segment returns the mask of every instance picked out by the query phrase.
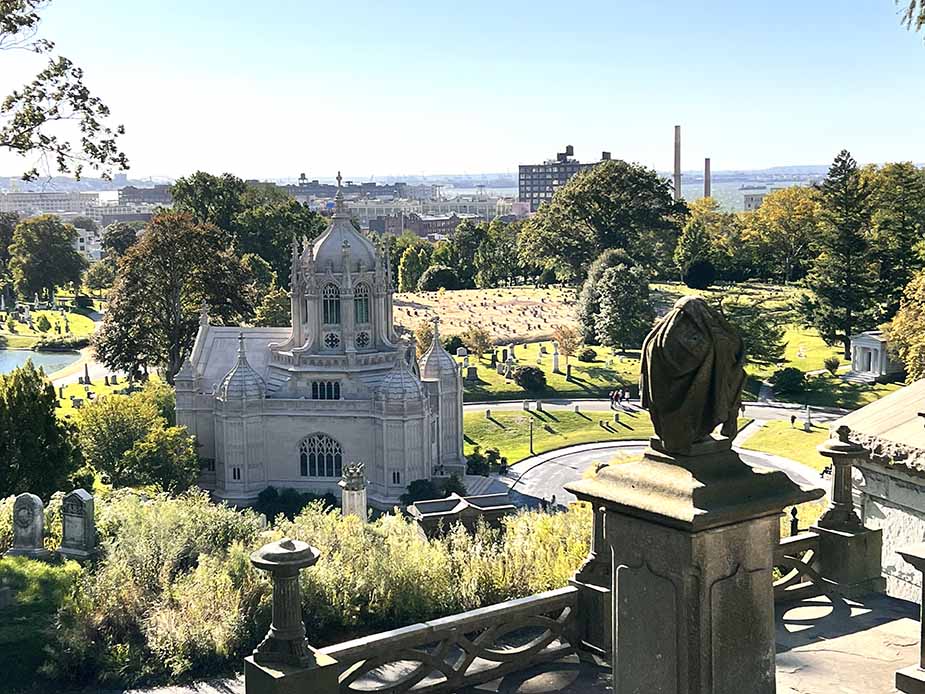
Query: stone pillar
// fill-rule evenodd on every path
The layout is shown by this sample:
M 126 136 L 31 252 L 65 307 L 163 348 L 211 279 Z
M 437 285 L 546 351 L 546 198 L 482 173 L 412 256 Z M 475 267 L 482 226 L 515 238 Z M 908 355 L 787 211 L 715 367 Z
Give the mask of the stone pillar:
M 784 507 L 821 497 L 824 492 L 799 487 L 782 472 L 754 471 L 732 450 L 729 438 L 710 436 L 679 452 L 671 452 L 654 436 L 641 462 L 603 467 L 595 477 L 566 485 L 579 499 L 590 502 L 602 518 L 602 551 L 595 550 L 591 565 L 599 561 L 609 563 L 612 600 L 598 600 L 598 611 L 578 616 L 583 634 L 594 628 L 593 623 L 612 618 L 613 691 L 678 694 L 775 694 L 775 636 L 772 579 L 774 551 L 779 542 L 779 517 Z
M 593 507 L 593 523 L 591 545 L 589 555 L 569 583 L 579 588 L 578 601 L 578 621 L 579 637 L 584 648 L 604 657 L 609 656 L 612 646 L 612 620 L 613 616 L 611 583 L 612 579 L 609 548 L 605 542 L 604 531 L 606 506 Z
M 367 485 L 365 475 L 365 463 L 349 463 L 344 468 L 342 478 L 338 484 L 341 488 L 342 516 L 355 515 L 365 523 L 368 517 L 367 506 Z
M 919 661 L 917 665 L 912 665 L 897 671 L 895 681 L 896 689 L 907 694 L 925 694 L 925 581 L 923 581 L 923 594 L 920 603 L 920 646 Z M 915 545 L 906 547 L 897 551 L 902 558 L 920 572 L 925 572 L 925 542 Z
M 6 553 L 10 556 L 24 556 L 36 559 L 46 559 L 51 556 L 49 551 L 44 548 L 44 507 L 40 497 L 30 493 L 23 493 L 16 497 L 13 507 L 13 545 Z
M 315 565 L 320 555 L 318 550 L 301 541 L 285 538 L 279 541 L 265 545 L 250 556 L 255 567 L 271 573 L 273 582 L 272 621 L 268 634 L 249 657 L 245 658 L 245 691 L 249 694 L 284 694 L 308 691 L 318 694 L 337 694 L 339 686 L 336 661 L 310 647 L 305 638 L 305 629 L 302 617 L 298 577 L 301 569 Z
M 819 535 L 820 541 L 815 568 L 822 578 L 833 583 L 836 591 L 849 598 L 873 592 L 883 592 L 885 585 L 881 568 L 882 531 L 866 529 L 854 509 L 852 493 L 852 475 L 854 463 L 869 460 L 868 452 L 861 446 L 850 441 L 850 429 L 843 425 L 837 429 L 835 438 L 831 438 L 816 448 L 821 455 L 831 460 L 833 469 L 831 498 L 827 509 L 811 529 Z

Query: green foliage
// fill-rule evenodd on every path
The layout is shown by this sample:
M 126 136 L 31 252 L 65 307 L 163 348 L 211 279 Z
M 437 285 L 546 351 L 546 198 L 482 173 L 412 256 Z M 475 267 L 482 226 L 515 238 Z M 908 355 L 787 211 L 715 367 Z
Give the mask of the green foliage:
M 595 318 L 595 331 L 598 341 L 602 344 L 625 352 L 628 347 L 639 347 L 652 326 L 655 316 L 654 308 L 649 294 L 648 273 L 639 266 L 618 265 L 605 270 L 597 286 L 600 298 L 600 309 Z
M 255 311 L 254 325 L 268 327 L 288 327 L 291 323 L 291 302 L 289 292 L 281 288 L 271 287 L 263 296 Z
M 475 274 L 474 278 L 476 287 L 480 288 L 497 287 L 504 283 L 513 282 L 517 276 L 523 274 L 523 269 L 518 262 L 517 246 L 520 227 L 520 222 L 505 224 L 497 219 L 491 222 L 475 253 L 474 260 Z
M 278 491 L 274 486 L 269 486 L 260 493 L 254 509 L 255 512 L 262 514 L 271 521 L 281 514 L 291 520 L 306 507 L 311 504 L 320 502 L 324 508 L 340 508 L 337 499 L 330 493 L 320 496 L 306 492 L 301 492 L 291 488 L 284 488 Z
M 831 356 L 824 359 L 824 367 L 832 376 L 836 376 L 839 367 L 842 361 L 837 357 Z
M 536 393 L 544 391 L 547 385 L 545 373 L 540 369 L 534 366 L 518 366 L 513 371 L 512 377 L 515 383 L 526 391 Z
M 556 191 L 554 198 L 527 221 L 519 243 L 521 258 L 527 264 L 555 268 L 559 277 L 566 279 L 583 279 L 591 262 L 607 249 L 621 248 L 653 271 L 666 268 L 677 238 L 680 220 L 686 213 L 685 203 L 674 201 L 669 183 L 654 171 L 640 165 L 612 159 L 578 173 Z
M 719 305 L 720 310 L 741 336 L 744 342 L 746 358 L 749 363 L 767 365 L 783 362 L 786 346 L 785 337 L 787 312 L 775 311 L 768 300 L 746 301 L 743 297 L 733 295 Z
M 409 245 L 402 254 L 398 267 L 398 290 L 402 292 L 414 292 L 422 276 L 429 266 L 432 251 L 429 245 L 422 243 L 415 245 Z
M 826 178 L 819 186 L 822 208 L 823 227 L 817 243 L 818 254 L 806 283 L 812 294 L 801 301 L 800 308 L 806 322 L 815 327 L 829 344 L 842 343 L 846 360 L 850 354 L 850 336 L 858 331 L 870 328 L 876 323 L 877 307 L 876 287 L 877 283 L 876 268 L 867 236 L 871 218 L 870 197 L 872 188 L 862 180 L 855 161 L 848 152 L 843 150 L 835 159 Z
M 44 333 L 51 329 L 51 324 L 47 316 L 42 313 L 35 322 L 35 326 L 39 331 Z
M 245 273 L 249 277 L 257 295 L 262 295 L 276 287 L 277 280 L 277 276 L 268 262 L 260 256 L 253 253 L 247 253 L 241 256 L 241 263 Z
M 806 387 L 806 378 L 803 371 L 794 367 L 786 367 L 775 372 L 772 376 L 770 380 L 773 386 L 775 393 L 790 395 L 802 393 Z
M 490 351 L 493 346 L 493 339 L 491 334 L 481 326 L 472 324 L 468 326 L 466 330 L 460 337 L 461 344 L 471 353 L 481 358 L 483 354 Z M 455 354 L 451 350 L 450 354 Z
M 426 479 L 418 479 L 412 481 L 407 487 L 407 491 L 400 496 L 401 503 L 406 506 L 417 502 L 442 498 L 444 496 L 433 481 Z
M 569 358 L 575 354 L 581 348 L 583 341 L 582 335 L 579 330 L 567 325 L 560 325 L 555 328 L 552 335 L 553 340 L 558 343 L 558 350 L 565 358 L 566 366 L 569 362 Z
M 197 224 L 187 212 L 165 212 L 157 215 L 150 221 L 146 232 L 121 260 L 102 326 L 94 340 L 97 358 L 111 368 L 138 376 L 151 365 L 164 366 L 170 382 L 191 349 L 198 328 L 200 307 L 206 301 L 216 319 L 236 324 L 252 312 L 254 299 L 247 273 L 231 248 L 228 235 L 212 224 Z
M 102 247 L 110 258 L 117 259 L 124 255 L 133 244 L 137 241 L 139 233 L 144 227 L 144 222 L 115 222 L 104 229 L 102 235 Z
M 694 261 L 688 266 L 683 276 L 683 280 L 686 286 L 696 289 L 707 289 L 716 281 L 716 268 L 710 260 L 701 258 Z
M 89 466 L 104 476 L 105 481 L 116 487 L 154 485 L 169 491 L 182 491 L 191 486 L 198 476 L 199 466 L 193 440 L 183 427 L 173 426 L 173 396 L 170 387 L 151 383 L 143 391 L 126 396 L 112 395 L 88 403 L 79 413 L 78 426 L 80 447 Z
M 58 173 L 71 174 L 79 178 L 85 165 L 101 170 L 103 178 L 108 178 L 111 169 L 124 170 L 129 167 L 125 154 L 119 151 L 116 140 L 125 131 L 121 125 L 111 128 L 104 123 L 110 114 L 108 107 L 97 97 L 93 95 L 83 81 L 83 71 L 64 56 L 49 57 L 47 65 L 28 83 L 1 99 L 3 118 L 0 122 L 0 147 L 15 155 L 45 159 L 53 162 Z M 54 48 L 54 43 L 46 38 L 36 38 L 40 21 L 39 12 L 47 3 L 42 0 L 14 0 L 0 3 L 0 49 L 19 49 L 38 54 L 49 54 Z M 34 167 L 23 174 L 23 179 L 30 180 L 39 177 L 38 167 Z M 74 142 L 66 136 L 68 129 L 62 130 L 61 123 L 73 123 Z
M 26 364 L 0 377 L 0 461 L 0 497 L 31 491 L 46 500 L 53 492 L 66 488 L 68 477 L 81 465 L 80 453 L 75 449 L 71 429 L 67 424 L 59 420 L 56 414 L 57 398 L 53 387 L 45 378 L 44 371 L 35 368 L 30 359 Z
M 440 483 L 440 487 L 442 494 L 444 497 L 454 493 L 464 498 L 467 494 L 467 490 L 465 485 L 458 475 L 454 473 L 454 474 L 444 480 Z
M 8 315 L 5 323 L 5 327 L 8 332 L 12 333 L 16 333 L 18 328 L 18 324 L 12 315 Z
M 421 275 L 417 289 L 419 291 L 436 291 L 442 288 L 444 289 L 453 290 L 460 288 L 460 281 L 456 272 L 452 269 L 444 265 L 432 265 Z
M 270 581 L 251 566 L 247 555 L 265 541 L 257 514 L 212 504 L 205 493 L 190 493 L 173 499 L 163 494 L 147 502 L 125 491 L 98 500 L 97 515 L 103 553 L 98 564 L 82 575 L 59 609 L 42 672 L 63 682 L 117 686 L 149 684 L 224 672 L 252 650 L 266 631 L 269 620 Z M 524 513 L 504 519 L 504 532 L 479 527 L 474 535 L 455 527 L 439 539 L 422 538 L 415 524 L 399 515 L 387 515 L 367 524 L 316 503 L 308 506 L 292 521 L 280 519 L 271 534 L 308 541 L 321 551 L 321 561 L 299 577 L 309 641 L 316 645 L 479 607 L 563 586 L 587 555 L 591 531 L 591 513 L 580 506 L 560 514 Z
M 886 330 L 890 348 L 903 364 L 909 379 L 915 380 L 925 377 L 925 270 L 915 274 L 913 279 L 905 289 L 898 312 Z
M 90 289 L 99 292 L 112 286 L 115 278 L 116 266 L 110 257 L 96 262 L 90 263 L 85 272 L 83 280 L 85 285 Z
M 586 347 L 578 353 L 578 360 L 587 363 L 591 363 L 597 360 L 597 353 L 592 347 Z
M 41 338 L 33 347 L 33 351 L 75 351 L 83 348 L 89 345 L 90 341 L 90 337 L 85 335 L 81 336 L 49 336 Z M 7 319 L 7 330 L 10 330 L 9 322 L 13 319 Z M 15 320 L 13 322 L 15 327 Z
M 763 199 L 761 206 L 753 212 L 745 216 L 746 243 L 755 247 L 757 255 L 753 260 L 756 275 L 778 278 L 785 283 L 804 276 L 815 255 L 815 244 L 822 222 L 820 199 L 819 193 L 812 188 L 794 186 L 772 191 Z
M 578 301 L 578 318 L 583 334 L 583 340 L 589 344 L 596 344 L 596 318 L 600 311 L 600 291 L 598 286 L 603 275 L 608 269 L 619 266 L 632 267 L 636 265 L 635 261 L 622 249 L 607 249 L 591 264 L 586 279 L 582 286 Z
M 77 233 L 74 227 L 64 223 L 57 216 L 46 214 L 22 220 L 15 228 L 11 245 L 9 267 L 16 290 L 21 296 L 31 297 L 37 293 L 50 295 L 56 288 L 71 284 L 78 285 L 86 263 L 75 247 Z

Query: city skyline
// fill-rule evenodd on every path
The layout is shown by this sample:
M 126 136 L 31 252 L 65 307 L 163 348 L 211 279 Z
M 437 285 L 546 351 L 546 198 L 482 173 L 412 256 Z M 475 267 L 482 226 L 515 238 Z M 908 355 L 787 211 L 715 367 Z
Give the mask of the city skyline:
M 652 7 L 582 3 L 563 8 L 547 3 L 511 3 L 502 8 L 478 2 L 454 9 L 411 3 L 398 7 L 343 7 L 323 16 L 320 6 L 279 3 L 259 8 L 234 0 L 218 11 L 204 2 L 169 2 L 143 7 L 126 7 L 90 0 L 79 5 L 53 2 L 43 14 L 41 33 L 85 70 L 87 83 L 112 109 L 112 121 L 127 126 L 122 145 L 132 165 L 129 176 L 176 177 L 200 169 L 265 179 L 299 175 L 325 180 L 340 169 L 355 180 L 398 176 L 514 172 L 518 164 L 541 162 L 572 143 L 579 161 L 595 161 L 602 151 L 664 171 L 671 170 L 673 125 L 684 126 L 683 170 L 696 171 L 708 155 L 716 172 L 794 165 L 823 165 L 847 147 L 861 163 L 925 159 L 914 117 L 925 108 L 922 91 L 911 89 L 925 62 L 923 38 L 902 28 L 893 3 L 848 8 L 829 1 L 809 5 L 777 4 L 773 16 L 763 7 L 718 0 L 706 11 L 674 2 Z M 13 51 L 0 82 L 0 92 L 7 93 L 35 74 L 43 58 Z M 27 162 L 3 152 L 0 173 L 15 176 Z M 881 127 L 885 113 L 892 114 L 890 128 Z

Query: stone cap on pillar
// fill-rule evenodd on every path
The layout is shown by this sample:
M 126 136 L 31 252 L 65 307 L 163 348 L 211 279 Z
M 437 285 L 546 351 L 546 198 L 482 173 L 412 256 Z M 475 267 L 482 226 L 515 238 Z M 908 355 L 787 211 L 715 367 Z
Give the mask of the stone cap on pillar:
M 728 525 L 757 517 L 778 514 L 786 507 L 821 498 L 825 490 L 799 485 L 792 481 L 784 472 L 749 466 L 730 448 L 725 438 L 713 437 L 693 445 L 690 456 L 664 452 L 657 443 L 649 447 L 642 461 L 605 466 L 595 477 L 568 484 L 564 487 L 579 498 L 621 513 L 692 532 Z
M 896 551 L 904 560 L 910 564 L 920 572 L 925 572 L 925 542 L 912 545 L 906 546 Z
M 271 572 L 281 568 L 300 569 L 314 565 L 320 557 L 320 551 L 304 542 L 288 538 L 284 538 L 278 541 L 265 545 L 251 554 L 250 558 L 253 565 L 260 569 Z
M 848 459 L 866 459 L 869 455 L 866 449 L 857 443 L 851 442 L 849 437 L 851 432 L 850 428 L 845 425 L 840 425 L 835 432 L 835 437 L 830 438 L 817 446 L 817 451 L 824 456 L 833 459 L 833 461 Z

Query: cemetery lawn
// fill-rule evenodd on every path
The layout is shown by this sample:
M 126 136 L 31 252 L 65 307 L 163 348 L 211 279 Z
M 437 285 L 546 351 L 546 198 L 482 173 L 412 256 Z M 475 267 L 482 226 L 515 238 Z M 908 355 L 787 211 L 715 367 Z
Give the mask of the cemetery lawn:
M 50 310 L 31 311 L 34 325 L 39 316 L 45 315 L 51 324 L 51 329 L 43 333 L 36 329 L 30 329 L 26 323 L 16 323 L 16 332 L 12 333 L 7 330 L 5 320 L 0 323 L 0 347 L 12 349 L 30 349 L 40 340 L 45 337 L 59 337 L 56 326 L 60 324 L 62 329 L 61 336 L 86 337 L 92 335 L 95 329 L 95 325 L 92 319 L 81 313 L 70 311 L 66 314 L 70 332 L 64 333 L 64 317 L 59 312 Z
M 477 444 L 483 452 L 488 448 L 496 448 L 512 464 L 531 455 L 529 447 L 529 423 L 532 419 L 534 426 L 534 453 L 538 453 L 583 443 L 617 440 L 647 439 L 655 433 L 647 412 L 642 410 L 620 412 L 620 423 L 613 423 L 613 412 L 585 412 L 577 413 L 561 410 L 539 412 L 531 411 L 493 411 L 491 419 L 487 419 L 485 412 L 471 412 L 464 414 L 464 451 L 467 456 Z
M 568 360 L 572 367 L 572 381 L 566 380 L 565 356 L 560 355 L 560 375 L 552 372 L 552 344 L 548 341 L 515 345 L 515 354 L 519 365 L 540 367 L 546 376 L 547 390 L 540 393 L 527 393 L 512 380 L 507 380 L 490 367 L 490 357 L 487 353 L 479 361 L 474 355 L 470 356 L 470 364 L 478 367 L 478 382 L 464 381 L 464 399 L 467 402 L 509 400 L 541 397 L 568 398 L 606 398 L 612 389 L 622 386 L 631 387 L 633 396 L 637 396 L 636 387 L 639 376 L 639 350 L 629 350 L 625 356 L 605 347 L 593 347 L 598 356 L 594 362 L 581 362 L 574 355 Z M 538 364 L 541 344 L 546 347 L 547 351 Z M 501 348 L 496 348 L 497 353 L 501 356 Z M 461 364 L 463 359 L 457 358 L 457 362 Z
M 38 683 L 37 670 L 47 656 L 44 649 L 49 641 L 47 632 L 52 629 L 55 615 L 82 570 L 76 562 L 70 561 L 60 564 L 45 563 L 20 557 L 2 557 L 0 561 L 0 585 L 7 585 L 13 588 L 14 596 L 13 605 L 0 609 L 0 669 L 3 673 L 4 682 L 2 687 L 4 691 L 43 691 Z
M 817 452 L 816 447 L 830 437 L 827 426 L 814 424 L 810 432 L 804 431 L 799 416 L 797 425 L 791 429 L 789 421 L 781 420 L 768 421 L 742 444 L 741 448 L 776 455 L 796 461 L 820 472 L 831 462 Z

